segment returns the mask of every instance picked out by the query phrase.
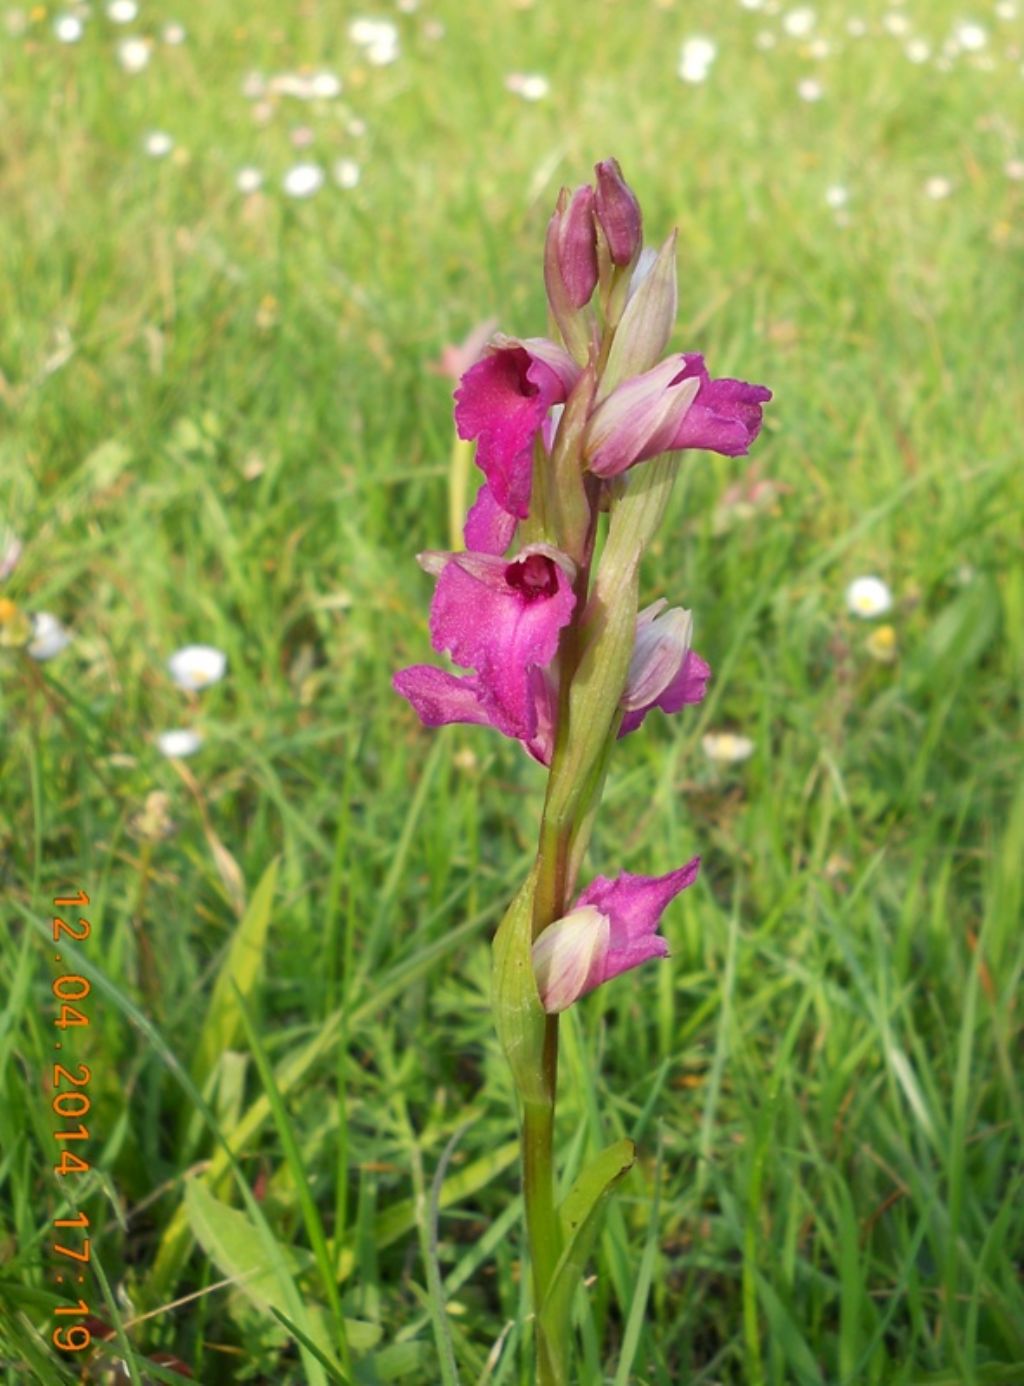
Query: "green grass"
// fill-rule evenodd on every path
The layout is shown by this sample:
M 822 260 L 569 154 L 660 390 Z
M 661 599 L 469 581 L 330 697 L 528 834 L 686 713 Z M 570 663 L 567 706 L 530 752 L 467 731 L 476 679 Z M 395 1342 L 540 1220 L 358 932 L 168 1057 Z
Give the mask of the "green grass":
M 790 37 L 762 53 L 753 37 L 780 20 L 729 5 L 432 3 L 404 17 L 400 61 L 373 69 L 347 40 L 347 7 L 183 3 L 160 13 L 144 1 L 134 33 L 180 18 L 190 35 L 132 78 L 113 59 L 118 29 L 99 12 L 76 47 L 54 42 L 51 10 L 0 42 L 0 517 L 27 545 L 3 596 L 62 617 L 76 640 L 51 664 L 0 649 L 0 867 L 4 904 L 0 1033 L 0 1354 L 7 1381 L 73 1381 L 80 1358 L 53 1352 L 53 1218 L 86 1211 L 98 1273 L 81 1290 L 135 1379 L 176 1380 L 167 1352 L 202 1382 L 448 1381 L 523 1386 L 530 1380 L 512 1094 L 488 1015 L 488 937 L 530 861 L 543 775 L 515 746 L 474 728 L 427 733 L 388 686 L 394 667 L 427 657 L 428 581 L 412 555 L 447 543 L 448 386 L 425 369 L 443 345 L 492 312 L 511 333 L 543 333 L 542 233 L 557 190 L 614 153 L 641 196 L 651 241 L 680 225 L 680 349 L 705 350 L 712 371 L 769 383 L 777 393 L 755 462 L 781 488 L 772 506 L 723 530 L 715 511 L 748 464 L 694 454 L 644 578 L 642 597 L 686 603 L 715 674 L 706 704 L 627 740 L 614 763 L 588 865 L 596 872 L 668 870 L 699 850 L 703 874 L 665 919 L 674 959 L 598 991 L 568 1018 L 559 1115 L 565 1189 L 589 1153 L 628 1135 L 642 1150 L 606 1221 L 580 1326 L 580 1382 L 757 1386 L 1024 1383 L 1024 1104 L 1016 1075 L 1020 1038 L 1024 574 L 1020 554 L 1022 184 L 1003 171 L 1023 150 L 1019 26 L 978 5 L 994 67 L 911 65 L 874 8 L 828 6 L 816 29 L 841 47 L 820 61 Z M 64 1031 L 70 1060 L 90 1065 L 89 1173 L 62 1202 L 53 1167 L 51 896 L 82 886 L 93 933 L 61 965 L 90 979 L 89 1027 Z M 341 73 L 342 99 L 309 107 L 283 97 L 263 126 L 239 91 L 247 71 L 290 72 L 305 63 Z M 297 124 L 315 130 L 314 159 L 358 158 L 361 184 L 289 204 L 278 189 Z M 897 661 L 878 664 L 842 601 L 847 581 L 869 571 L 892 584 Z M 165 675 L 166 656 L 192 640 L 226 649 L 230 675 L 191 704 Z M 686 87 L 674 75 L 679 42 L 708 31 L 721 50 L 706 85 Z M 154 731 L 190 724 L 206 731 L 186 782 L 151 744 Z M 701 734 L 725 726 L 756 739 L 750 762 L 719 772 L 701 754 Z M 938 47 L 962 7 L 914 0 L 900 11 Z M 529 105 L 503 89 L 509 69 L 544 72 L 552 94 Z M 168 795 L 169 836 L 141 837 L 139 817 L 152 790 Z M 232 179 L 247 162 L 267 170 L 266 194 L 246 201 Z M 180 154 L 157 163 L 141 147 L 150 128 L 171 132 Z M 849 186 L 849 225 L 838 227 L 824 190 Z M 795 83 L 819 68 L 826 98 L 804 104 Z M 256 887 L 277 861 L 264 934 Z M 863 11 L 873 32 L 849 39 L 844 18 Z M 954 183 L 944 202 L 923 195 L 936 174 Z

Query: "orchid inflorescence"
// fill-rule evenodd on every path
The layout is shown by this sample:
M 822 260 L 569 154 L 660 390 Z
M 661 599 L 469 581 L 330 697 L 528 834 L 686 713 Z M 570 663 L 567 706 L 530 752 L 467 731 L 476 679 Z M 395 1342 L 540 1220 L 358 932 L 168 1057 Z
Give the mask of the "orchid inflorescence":
M 665 907 L 697 877 L 698 858 L 662 876 L 599 876 L 577 895 L 576 886 L 613 747 L 656 708 L 670 714 L 703 699 L 711 669 L 691 647 L 692 615 L 661 600 L 639 610 L 639 564 L 666 510 L 683 451 L 702 448 L 732 457 L 746 453 L 760 430 L 768 389 L 733 379 L 712 379 L 699 353 L 665 353 L 677 310 L 674 231 L 657 251 L 643 246 L 641 208 L 613 158 L 596 165 L 596 185 L 562 191 L 547 229 L 543 277 L 558 339 L 493 336 L 485 355 L 465 371 L 454 397 L 459 438 L 476 443 L 475 461 L 485 477 L 463 525 L 464 549 L 420 554 L 419 563 L 437 580 L 429 619 L 432 644 L 468 673 L 419 664 L 396 673 L 393 684 L 429 727 L 455 722 L 488 725 L 518 742 L 550 771 L 536 861 L 500 926 L 495 941 L 494 998 L 496 1025 L 523 1104 L 524 1189 L 533 1268 L 540 1381 L 567 1381 L 569 1307 L 581 1259 L 578 1239 L 610 1187 L 632 1163 L 631 1142 L 620 1142 L 581 1175 L 559 1212 L 554 1209 L 552 1139 L 557 1052 L 557 1015 L 593 988 L 668 950 L 657 929 Z

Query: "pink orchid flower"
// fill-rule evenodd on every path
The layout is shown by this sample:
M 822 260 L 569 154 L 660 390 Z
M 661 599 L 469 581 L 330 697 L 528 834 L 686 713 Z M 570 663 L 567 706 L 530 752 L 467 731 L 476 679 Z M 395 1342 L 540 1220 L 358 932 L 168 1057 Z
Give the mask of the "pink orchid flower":
M 559 1013 L 599 985 L 651 959 L 668 956 L 668 943 L 657 931 L 664 909 L 698 874 L 700 860 L 697 856 L 677 870 L 654 878 L 624 872 L 613 880 L 598 876 L 578 897 L 569 913 L 544 929 L 533 944 L 532 957 L 541 1001 L 547 1013 Z
M 420 555 L 421 564 L 438 577 L 429 621 L 433 648 L 449 653 L 457 664 L 477 672 L 462 678 L 430 666 L 415 666 L 399 671 L 392 680 L 396 691 L 408 699 L 427 726 L 455 722 L 486 723 L 529 746 L 542 734 L 546 720 L 551 722 L 544 683 L 539 674 L 556 656 L 560 631 L 570 621 L 576 598 L 571 586 L 576 569 L 571 560 L 546 544 L 526 546 L 511 562 L 494 555 L 474 553 Z
M 487 479 L 493 502 L 519 519 L 529 514 L 534 442 L 552 405 L 564 402 L 580 374 L 580 368 L 564 350 L 545 338 L 518 339 L 498 336 L 491 352 L 466 373 L 455 395 L 455 418 L 460 438 L 477 441 L 476 460 Z

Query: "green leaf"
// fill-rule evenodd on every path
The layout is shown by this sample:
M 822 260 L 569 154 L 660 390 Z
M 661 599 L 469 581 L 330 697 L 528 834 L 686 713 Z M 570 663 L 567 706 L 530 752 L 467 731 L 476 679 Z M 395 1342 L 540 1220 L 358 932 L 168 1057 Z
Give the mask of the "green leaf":
M 499 926 L 494 939 L 492 981 L 495 1021 L 498 1036 L 512 1071 L 514 1082 L 524 1102 L 544 1106 L 551 1105 L 552 1097 L 544 1078 L 542 1059 L 547 1017 L 539 999 L 532 961 L 532 920 L 537 871 L 535 866 L 514 898 Z
M 278 861 L 275 857 L 267 868 L 236 928 L 218 975 L 193 1060 L 192 1073 L 197 1085 L 202 1086 L 222 1053 L 233 1046 L 241 1031 L 242 1023 L 238 994 L 246 1001 L 255 988 L 262 964 L 272 905 L 277 881 Z
M 223 1275 L 233 1280 L 238 1288 L 264 1313 L 271 1312 L 274 1306 L 284 1307 L 278 1284 L 278 1260 L 292 1279 L 309 1268 L 313 1260 L 308 1252 L 278 1245 L 276 1258 L 269 1257 L 259 1231 L 245 1213 L 228 1205 L 211 1195 L 200 1181 L 193 1178 L 186 1181 L 184 1202 L 191 1228 L 202 1249 Z
M 539 1317 L 544 1334 L 553 1343 L 561 1343 L 567 1329 L 572 1300 L 599 1230 L 602 1214 L 613 1190 L 635 1163 L 636 1147 L 631 1139 L 622 1139 L 602 1151 L 580 1173 L 559 1209 L 564 1247 Z
M 281 1245 L 242 1212 L 213 1197 L 198 1178 L 186 1182 L 184 1206 L 193 1235 L 212 1262 L 261 1312 L 289 1319 L 303 1331 L 302 1343 L 311 1338 L 317 1345 L 319 1358 L 332 1352 L 331 1338 L 323 1311 L 299 1294 L 295 1281 L 312 1263 L 312 1257 L 304 1249 Z M 356 1351 L 369 1351 L 379 1340 L 381 1331 L 377 1324 L 348 1320 L 344 1321 L 348 1345 Z M 345 1376 L 340 1367 L 332 1361 L 331 1368 L 339 1376 Z

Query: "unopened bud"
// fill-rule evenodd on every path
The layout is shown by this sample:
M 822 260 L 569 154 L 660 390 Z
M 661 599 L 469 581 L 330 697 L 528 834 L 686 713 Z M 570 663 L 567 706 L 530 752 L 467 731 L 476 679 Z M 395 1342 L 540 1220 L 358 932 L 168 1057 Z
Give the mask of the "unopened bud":
M 594 192 L 590 186 L 580 186 L 573 195 L 563 215 L 556 212 L 558 266 L 571 303 L 576 308 L 581 308 L 589 302 L 597 283 L 598 274 L 595 227 L 593 218 Z
M 597 278 L 596 236 L 592 215 L 593 194 L 590 188 L 580 188 L 571 198 L 567 189 L 563 188 L 548 226 L 545 248 L 544 279 L 550 308 L 566 346 L 575 359 L 582 364 L 587 360 L 590 346 L 590 334 L 583 309 L 591 297 Z
M 603 979 L 603 965 L 610 946 L 610 919 L 594 906 L 584 906 L 555 921 L 542 931 L 533 944 L 532 957 L 537 987 L 544 1010 L 551 1014 L 562 1012 Z
M 623 177 L 618 163 L 613 157 L 596 165 L 597 185 L 595 200 L 595 212 L 605 237 L 612 263 L 620 267 L 630 264 L 638 253 L 642 243 L 642 216 L 638 201 Z
M 651 707 L 678 675 L 690 649 L 693 625 L 691 612 L 681 608 L 666 608 L 667 602 L 662 598 L 640 612 L 637 618 L 635 641 L 625 690 L 620 704 L 626 711 Z

